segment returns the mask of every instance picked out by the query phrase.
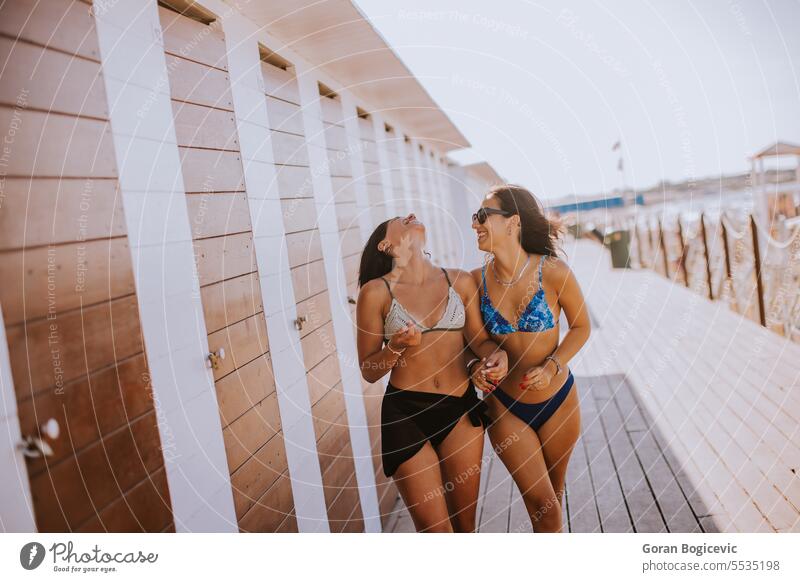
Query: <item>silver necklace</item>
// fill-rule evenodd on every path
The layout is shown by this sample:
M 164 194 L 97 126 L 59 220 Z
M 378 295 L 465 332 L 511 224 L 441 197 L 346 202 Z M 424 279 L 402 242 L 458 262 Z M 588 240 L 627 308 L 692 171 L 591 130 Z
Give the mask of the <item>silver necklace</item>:
M 515 284 L 521 279 L 530 262 L 530 255 L 528 255 L 527 259 L 525 264 L 516 277 L 512 281 L 508 282 L 502 281 L 498 276 L 495 269 L 494 264 L 495 261 L 493 259 L 491 265 L 493 274 L 496 281 L 500 284 L 507 287 L 513 286 Z

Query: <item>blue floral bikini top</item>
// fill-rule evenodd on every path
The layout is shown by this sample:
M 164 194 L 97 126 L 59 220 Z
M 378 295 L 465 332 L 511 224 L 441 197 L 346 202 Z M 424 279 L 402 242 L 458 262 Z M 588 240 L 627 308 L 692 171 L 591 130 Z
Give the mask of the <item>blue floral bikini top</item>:
M 486 264 L 482 270 L 483 293 L 480 299 L 480 307 L 485 327 L 490 334 L 499 335 L 509 334 L 517 331 L 530 332 L 539 332 L 553 328 L 555 324 L 553 315 L 545 298 L 542 282 L 542 264 L 544 260 L 544 255 L 539 262 L 538 275 L 539 287 L 522 314 L 516 327 L 508 322 L 493 305 L 487 291 L 486 280 Z

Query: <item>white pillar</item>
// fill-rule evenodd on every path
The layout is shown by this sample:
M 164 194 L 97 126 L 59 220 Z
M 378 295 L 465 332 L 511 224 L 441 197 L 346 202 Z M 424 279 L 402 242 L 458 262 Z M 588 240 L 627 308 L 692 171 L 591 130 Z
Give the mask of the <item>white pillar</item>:
M 301 108 L 308 145 L 318 228 L 320 235 L 336 345 L 340 366 L 343 391 L 360 500 L 366 532 L 376 533 L 382 531 L 366 412 L 361 385 L 361 375 L 356 349 L 343 265 L 335 201 L 327 159 L 325 138 L 317 79 L 313 75 L 313 69 L 301 63 L 295 63 L 300 94 Z
M 6 533 L 28 533 L 37 531 L 33 510 L 29 478 L 25 461 L 21 451 L 17 446 L 22 439 L 18 415 L 16 394 L 14 387 L 2 308 L 0 304 L 0 529 Z
M 299 532 L 330 532 L 329 525 L 300 337 L 293 323 L 297 317 L 295 297 L 289 265 L 282 210 L 270 140 L 270 129 L 257 40 L 259 30 L 253 23 L 237 14 L 229 14 L 223 22 L 228 55 L 228 65 L 247 194 L 251 216 L 255 251 L 274 373 L 283 434 Z
M 214 383 L 206 362 L 208 344 L 171 105 L 167 70 L 156 0 L 110 3 L 95 12 L 97 31 L 121 191 L 135 278 L 142 331 L 151 379 L 176 531 L 234 532 L 238 529 Z
M 353 186 L 355 191 L 356 203 L 358 210 L 358 221 L 362 245 L 365 244 L 377 224 L 373 224 L 363 163 L 363 149 L 355 103 L 349 93 L 343 92 L 340 96 L 345 126 L 348 151 L 351 163 Z
M 380 113 L 372 113 L 370 116 L 373 124 L 376 147 L 378 157 L 385 204 L 385 210 L 384 219 L 393 217 L 399 214 L 398 205 L 393 192 L 391 170 L 386 143 L 386 134 L 384 124 L 384 120 Z
M 445 265 L 445 248 L 443 242 L 444 223 L 442 216 L 439 188 L 434 176 L 435 170 L 433 166 L 429 151 L 425 149 L 421 152 L 417 149 L 418 160 L 421 171 L 421 175 L 424 186 L 421 190 L 421 197 L 427 209 L 429 231 L 428 238 L 434 261 L 443 266 Z
M 397 135 L 396 144 L 396 153 L 399 164 L 396 168 L 400 175 L 402 183 L 404 201 L 405 213 L 416 212 L 416 209 L 412 199 L 411 180 L 409 173 L 410 169 L 406 160 L 405 151 L 407 147 L 403 137 L 397 129 L 396 131 Z

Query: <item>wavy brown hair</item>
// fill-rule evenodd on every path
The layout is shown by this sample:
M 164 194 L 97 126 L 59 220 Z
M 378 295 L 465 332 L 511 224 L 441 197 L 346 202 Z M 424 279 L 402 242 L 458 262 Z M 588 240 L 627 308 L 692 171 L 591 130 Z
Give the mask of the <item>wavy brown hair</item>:
M 557 256 L 559 239 L 563 237 L 564 229 L 561 221 L 554 219 L 548 219 L 545 215 L 543 206 L 537 198 L 527 189 L 521 186 L 513 184 L 503 184 L 491 187 L 486 197 L 494 197 L 498 202 L 502 210 L 514 214 L 519 215 L 521 227 L 520 232 L 520 244 L 527 253 L 553 256 Z

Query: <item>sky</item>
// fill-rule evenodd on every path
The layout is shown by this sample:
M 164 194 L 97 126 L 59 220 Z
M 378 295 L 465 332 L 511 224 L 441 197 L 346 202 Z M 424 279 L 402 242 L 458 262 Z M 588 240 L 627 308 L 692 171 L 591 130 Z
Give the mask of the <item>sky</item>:
M 507 181 L 521 183 L 543 199 L 606 192 L 623 185 L 649 188 L 662 180 L 677 181 L 749 171 L 749 156 L 777 140 L 800 143 L 800 0 L 660 0 L 591 1 L 453 0 L 389 2 L 385 0 L 354 0 L 472 145 L 472 150 L 451 156 L 460 162 L 488 160 Z M 621 152 L 624 172 L 617 171 Z M 622 147 L 611 151 L 618 140 Z

